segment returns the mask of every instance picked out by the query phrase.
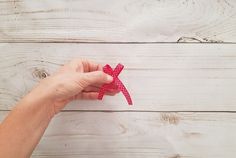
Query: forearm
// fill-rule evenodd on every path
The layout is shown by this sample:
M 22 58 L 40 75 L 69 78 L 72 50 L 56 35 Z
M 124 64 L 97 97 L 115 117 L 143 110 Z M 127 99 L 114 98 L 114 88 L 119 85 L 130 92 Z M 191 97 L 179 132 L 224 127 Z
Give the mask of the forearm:
M 40 88 L 37 88 L 30 93 L 21 100 L 10 113 L 0 126 L 0 157 L 9 158 L 25 158 L 30 156 L 35 147 L 38 143 L 48 125 L 54 113 L 49 99 L 40 90 Z
M 17 104 L 0 126 L 0 157 L 7 158 L 25 158 L 29 157 L 38 143 L 49 123 L 53 116 L 66 106 L 66 104 L 75 99 L 92 99 L 97 100 L 99 90 L 101 85 L 110 83 L 114 80 L 111 76 L 101 71 L 101 65 L 85 60 L 75 59 L 65 65 L 57 72 L 53 75 L 42 80 L 40 84 Z M 116 91 L 111 91 L 109 95 L 113 95 L 119 92 Z

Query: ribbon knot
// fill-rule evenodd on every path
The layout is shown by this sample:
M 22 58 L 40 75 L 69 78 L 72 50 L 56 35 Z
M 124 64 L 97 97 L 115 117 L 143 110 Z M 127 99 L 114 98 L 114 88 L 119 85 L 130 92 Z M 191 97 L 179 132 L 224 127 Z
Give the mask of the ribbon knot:
M 108 74 L 113 77 L 113 81 L 112 82 L 108 84 L 104 84 L 101 88 L 98 95 L 98 99 L 101 100 L 102 100 L 103 97 L 106 91 L 108 91 L 110 89 L 117 89 L 121 91 L 125 97 L 129 105 L 132 105 L 132 100 L 128 91 L 124 85 L 123 84 L 118 77 L 122 70 L 123 70 L 124 66 L 122 64 L 118 64 L 114 70 L 112 69 L 110 65 L 109 66 L 108 64 L 103 67 L 103 71 L 107 74 Z

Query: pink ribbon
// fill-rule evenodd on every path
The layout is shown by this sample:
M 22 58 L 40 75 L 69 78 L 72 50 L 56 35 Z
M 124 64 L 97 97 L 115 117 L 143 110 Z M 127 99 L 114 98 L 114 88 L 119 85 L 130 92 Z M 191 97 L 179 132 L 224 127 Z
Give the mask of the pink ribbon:
M 123 70 L 124 66 L 122 64 L 118 64 L 114 70 L 110 67 L 110 64 L 109 66 L 108 64 L 103 67 L 103 71 L 107 74 L 111 75 L 113 77 L 113 81 L 112 82 L 108 84 L 104 84 L 101 88 L 98 95 L 98 99 L 101 100 L 102 100 L 103 97 L 106 91 L 114 89 L 117 89 L 121 91 L 125 97 L 129 105 L 132 105 L 132 100 L 128 91 L 124 85 L 123 84 L 118 77 L 121 71 Z

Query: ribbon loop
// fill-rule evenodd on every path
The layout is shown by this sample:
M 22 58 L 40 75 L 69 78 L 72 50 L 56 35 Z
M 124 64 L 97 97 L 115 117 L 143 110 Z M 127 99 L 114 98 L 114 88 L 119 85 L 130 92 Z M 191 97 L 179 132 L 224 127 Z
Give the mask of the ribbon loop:
M 124 67 L 123 65 L 119 63 L 114 70 L 109 66 L 111 65 L 108 65 L 108 64 L 103 67 L 103 71 L 108 74 L 112 76 L 113 77 L 113 81 L 112 82 L 108 84 L 104 84 L 101 88 L 99 92 L 98 99 L 101 100 L 102 100 L 103 97 L 106 91 L 110 89 L 117 89 L 121 91 L 125 97 L 129 105 L 132 105 L 132 100 L 130 95 L 128 91 L 121 81 L 120 81 L 118 77 L 121 72 L 122 71 Z

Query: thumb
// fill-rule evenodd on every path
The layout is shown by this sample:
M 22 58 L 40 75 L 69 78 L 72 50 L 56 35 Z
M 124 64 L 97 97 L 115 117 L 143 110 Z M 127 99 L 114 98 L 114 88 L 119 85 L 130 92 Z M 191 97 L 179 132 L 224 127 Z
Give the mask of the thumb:
M 86 84 L 88 85 L 83 85 L 86 87 L 90 85 L 97 84 L 102 84 L 109 83 L 113 81 L 113 77 L 101 71 L 94 71 L 92 72 L 84 73 L 82 78 L 83 78 L 85 84 Z

